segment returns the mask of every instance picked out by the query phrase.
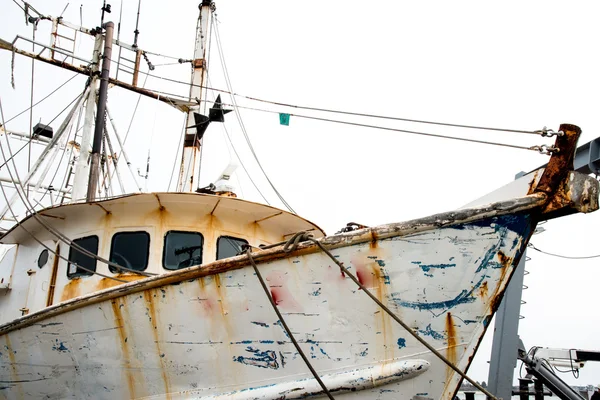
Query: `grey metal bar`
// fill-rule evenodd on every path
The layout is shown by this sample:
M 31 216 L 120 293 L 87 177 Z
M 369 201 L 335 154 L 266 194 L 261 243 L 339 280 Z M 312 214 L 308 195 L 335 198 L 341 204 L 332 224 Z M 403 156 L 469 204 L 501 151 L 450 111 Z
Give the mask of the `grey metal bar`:
M 499 398 L 507 399 L 511 399 L 514 369 L 517 363 L 518 333 L 519 318 L 522 294 L 522 288 L 524 277 L 526 255 L 525 251 L 510 281 L 496 314 L 492 349 L 488 379 L 488 390 Z M 523 175 L 522 172 L 515 177 L 517 178 Z

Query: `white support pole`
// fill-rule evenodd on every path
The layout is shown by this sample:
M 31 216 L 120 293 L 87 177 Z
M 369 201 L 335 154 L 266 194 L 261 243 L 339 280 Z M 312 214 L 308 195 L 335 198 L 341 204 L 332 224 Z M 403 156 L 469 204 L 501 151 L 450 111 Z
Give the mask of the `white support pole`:
M 210 28 L 210 21 L 212 17 L 212 1 L 208 0 L 203 0 L 200 6 L 200 13 L 197 25 L 196 38 L 190 90 L 190 103 L 195 101 L 199 103 L 188 112 L 187 123 L 184 135 L 182 157 L 178 185 L 178 190 L 181 191 L 193 192 L 198 185 L 198 179 L 197 172 L 200 159 L 199 152 L 200 154 L 201 139 L 196 136 L 196 131 L 194 113 L 199 111 L 201 102 L 204 98 L 203 93 L 203 88 L 206 84 L 207 80 L 207 65 L 206 61 L 208 56 L 207 41 L 211 35 Z
M 102 47 L 103 39 L 103 35 L 96 35 L 94 48 L 93 61 L 93 72 L 90 84 L 90 91 L 86 103 L 86 108 L 79 155 L 75 168 L 75 173 L 72 194 L 72 201 L 80 200 L 85 198 L 87 194 L 87 188 L 89 176 L 89 163 L 94 122 L 94 113 L 96 106 L 96 97 L 98 81 L 97 74 L 99 67 L 100 51 Z
M 55 147 L 73 118 L 75 112 L 80 106 L 82 102 L 82 99 L 86 97 L 90 90 L 90 87 L 87 87 L 83 94 L 77 99 L 76 103 L 69 113 L 48 145 L 43 151 L 23 181 L 23 185 L 27 185 L 30 183 L 31 179 L 37 172 L 40 167 L 45 161 L 49 153 Z M 16 191 L 11 197 L 8 203 L 4 206 L 0 212 L 0 218 L 4 218 L 10 207 L 14 205 L 19 195 Z M 6 166 L 10 168 L 8 164 Z M 17 186 L 19 189 L 21 186 Z
M 116 126 L 112 117 L 109 110 L 108 106 L 107 104 L 106 112 L 116 137 L 118 143 L 121 149 L 121 153 L 126 163 L 139 192 L 142 192 L 142 189 L 137 180 L 137 176 L 133 170 L 123 143 L 119 134 L 116 128 Z M 120 157 L 117 161 L 117 167 L 120 160 Z

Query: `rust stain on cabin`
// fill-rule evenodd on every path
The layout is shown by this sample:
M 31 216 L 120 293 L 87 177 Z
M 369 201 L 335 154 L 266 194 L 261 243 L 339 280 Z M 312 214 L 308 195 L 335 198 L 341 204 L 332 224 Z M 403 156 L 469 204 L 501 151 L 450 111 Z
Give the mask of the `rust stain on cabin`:
M 449 311 L 446 315 L 446 319 L 447 345 L 447 352 L 446 357 L 452 364 L 456 365 L 457 359 L 456 347 L 457 345 L 457 336 L 456 331 L 453 320 L 452 314 Z M 446 384 L 449 382 L 454 372 L 454 370 L 447 366 L 446 369 Z
M 81 286 L 80 288 L 81 283 L 82 283 L 80 278 L 75 278 L 66 283 L 68 284 L 64 286 L 61 297 L 61 301 L 65 301 L 79 296 L 81 291 Z
M 114 287 L 120 285 L 125 284 L 125 282 L 120 282 L 116 280 L 109 278 L 103 278 L 96 284 L 96 290 L 102 290 Z M 128 282 L 139 280 L 145 278 L 144 276 L 140 275 L 136 275 L 121 273 L 114 275 L 115 278 L 127 281 Z
M 127 376 L 128 386 L 131 399 L 132 398 L 136 398 L 135 387 L 135 379 L 131 372 L 131 363 L 130 352 L 127 341 L 128 341 L 127 335 L 125 331 L 125 322 L 120 307 L 125 305 L 121 303 L 120 305 L 116 299 L 111 301 L 111 305 L 114 316 L 114 321 L 118 329 L 119 338 L 123 356 L 123 369 Z
M 157 355 L 160 363 L 161 369 L 162 378 L 164 383 L 165 389 L 165 394 L 167 399 L 171 399 L 169 385 L 168 377 L 166 373 L 165 368 L 164 354 L 161 349 L 158 332 L 158 328 L 160 325 L 158 318 L 158 314 L 154 302 L 153 293 L 156 293 L 157 289 L 150 289 L 143 292 L 143 294 L 146 304 L 149 316 L 151 320 L 151 324 L 150 328 L 152 332 L 156 346 L 157 351 Z

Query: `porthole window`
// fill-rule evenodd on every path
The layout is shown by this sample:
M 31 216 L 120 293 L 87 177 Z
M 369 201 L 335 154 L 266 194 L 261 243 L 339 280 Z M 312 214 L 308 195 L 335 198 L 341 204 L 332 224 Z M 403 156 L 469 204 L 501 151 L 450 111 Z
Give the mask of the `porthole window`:
M 227 236 L 222 236 L 218 238 L 217 245 L 217 260 L 232 257 L 238 255 L 242 251 L 242 247 L 248 243 L 248 241 L 243 239 Z
M 165 236 L 163 255 L 163 268 L 170 270 L 176 270 L 195 265 L 200 265 L 202 262 L 202 256 L 203 236 L 197 232 L 175 231 L 169 231 Z
M 72 278 L 82 276 L 92 276 L 96 270 L 96 260 L 95 258 L 83 253 L 74 247 L 71 246 L 69 252 L 69 262 L 67 272 L 67 277 Z M 73 243 L 96 255 L 98 254 L 98 245 L 99 241 L 98 236 L 89 236 L 81 238 L 75 239 L 74 238 Z M 80 269 L 77 265 L 84 267 Z
M 49 253 L 48 249 L 44 249 L 40 254 L 38 258 L 37 263 L 38 267 L 41 268 L 45 266 L 48 261 L 49 257 Z
M 131 270 L 142 271 L 146 269 L 148 264 L 150 240 L 150 235 L 144 231 L 136 231 L 134 232 L 120 232 L 115 234 L 112 239 L 110 255 L 110 261 Z M 110 265 L 109 266 L 110 271 L 114 273 L 127 272 Z

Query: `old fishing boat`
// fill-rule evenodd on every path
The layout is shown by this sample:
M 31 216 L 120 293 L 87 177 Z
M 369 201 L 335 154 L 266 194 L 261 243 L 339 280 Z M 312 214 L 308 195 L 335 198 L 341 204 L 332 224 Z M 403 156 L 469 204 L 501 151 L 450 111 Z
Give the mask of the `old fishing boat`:
M 44 126 L 36 127 L 36 140 L 47 140 L 46 150 L 23 179 L 12 179 L 16 189 L 10 198 L 0 184 L 6 200 L 5 211 L 17 222 L 0 238 L 3 245 L 12 245 L 0 263 L 0 398 L 113 398 L 286 399 L 320 397 L 399 399 L 452 399 L 465 374 L 537 223 L 576 212 L 591 212 L 598 208 L 598 181 L 571 170 L 580 128 L 567 124 L 560 126 L 548 165 L 521 178 L 465 208 L 405 222 L 371 227 L 351 225 L 341 233 L 328 236 L 316 225 L 291 212 L 237 198 L 228 184 L 228 172 L 214 186 L 196 192 L 196 164 L 203 136 L 209 123 L 223 121 L 226 110 L 219 98 L 205 117 L 198 110 L 206 78 L 206 32 L 215 4 L 204 0 L 201 5 L 189 101 L 154 93 L 136 85 L 143 51 L 114 39 L 112 22 L 90 31 L 60 19 L 31 14 L 32 24 L 48 18 L 56 29 L 66 26 L 95 37 L 95 57 L 90 65 L 76 66 L 54 56 L 66 52 L 53 45 L 44 47 L 45 53 L 28 53 L 13 42 L 0 41 L 0 48 L 91 76 L 86 88 L 55 135 Z M 109 184 L 111 153 L 108 132 L 103 121 L 109 83 L 160 100 L 188 114 L 178 191 L 98 197 L 98 189 Z M 85 121 L 76 159 L 74 183 L 67 191 L 71 200 L 38 210 L 28 203 L 28 185 L 42 187 L 46 155 L 67 142 L 65 133 L 78 111 Z M 112 42 L 135 53 L 132 82 L 127 83 L 110 76 Z M 9 129 L 3 121 L 2 158 L 9 168 L 12 155 L 5 141 Z M 12 209 L 17 202 L 25 203 L 27 215 L 20 219 Z M 93 124 L 98 84 L 97 115 Z

